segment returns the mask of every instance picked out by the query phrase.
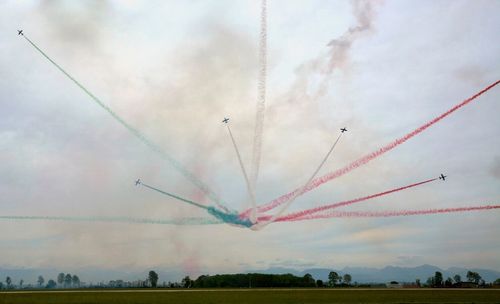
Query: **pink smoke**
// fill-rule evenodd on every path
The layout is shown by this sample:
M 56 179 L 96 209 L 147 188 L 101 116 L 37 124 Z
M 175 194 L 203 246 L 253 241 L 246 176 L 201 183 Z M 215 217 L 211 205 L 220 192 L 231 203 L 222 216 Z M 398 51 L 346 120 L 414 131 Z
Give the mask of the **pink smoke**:
M 311 220 L 315 219 L 338 218 L 370 217 L 384 217 L 407 216 L 417 215 L 438 214 L 442 213 L 465 212 L 487 210 L 500 209 L 500 205 L 486 205 L 484 206 L 474 206 L 466 207 L 448 208 L 436 209 L 414 210 L 388 211 L 335 211 L 323 214 L 317 215 L 311 215 L 293 219 L 289 221 Z
M 435 178 L 397 188 L 374 194 L 367 196 L 345 201 L 339 202 L 305 210 L 285 215 L 276 219 L 276 221 L 290 221 L 296 218 L 307 216 L 323 211 L 336 208 L 353 204 L 365 201 L 371 199 L 387 195 L 396 192 L 408 189 L 429 183 L 438 180 Z M 264 216 L 257 219 L 261 220 L 266 220 L 269 216 Z

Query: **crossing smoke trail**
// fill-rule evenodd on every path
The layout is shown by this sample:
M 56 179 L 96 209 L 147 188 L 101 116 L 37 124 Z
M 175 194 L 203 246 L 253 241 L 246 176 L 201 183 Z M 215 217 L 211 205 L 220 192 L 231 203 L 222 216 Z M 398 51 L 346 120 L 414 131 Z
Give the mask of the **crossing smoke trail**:
M 364 156 L 344 167 L 335 171 L 313 180 L 307 187 L 297 189 L 278 198 L 264 205 L 258 207 L 258 210 L 270 210 L 286 202 L 291 198 L 299 196 L 320 186 L 325 183 L 348 173 L 393 149 L 407 141 L 448 116 L 462 107 L 468 104 L 480 96 L 500 83 L 500 79 L 496 81 L 477 93 L 451 108 L 450 109 L 409 133 L 403 136 L 371 153 Z
M 165 160 L 172 164 L 183 176 L 197 187 L 203 192 L 217 205 L 222 208 L 225 208 L 222 203 L 221 199 L 202 182 L 198 179 L 178 162 L 165 152 L 157 145 L 144 136 L 140 131 L 130 125 L 107 106 L 61 67 L 47 55 L 33 42 L 24 34 L 22 36 L 27 41 L 41 54 L 66 76 L 73 82 L 98 104 L 102 108 L 108 112 L 112 117 L 126 128 L 130 132 L 150 148 L 161 156 Z
M 309 216 L 320 212 L 345 206 L 384 196 L 392 193 L 397 192 L 415 187 L 429 183 L 438 180 L 435 178 L 397 188 L 378 193 L 371 195 L 358 198 L 350 200 L 340 202 L 317 207 L 293 213 L 280 217 L 275 220 L 276 222 L 281 221 L 291 221 L 297 218 L 300 218 L 304 216 Z M 270 216 L 264 217 L 259 217 L 259 221 L 262 220 L 266 220 Z
M 226 126 L 232 142 L 234 148 L 238 159 L 241 170 L 245 180 L 249 196 L 250 196 L 251 207 L 250 218 L 251 221 L 254 222 L 256 221 L 256 205 L 254 193 L 252 186 L 250 183 L 249 179 L 244 166 L 243 163 L 239 150 L 235 140 L 230 127 L 228 123 L 226 123 Z
M 337 218 L 351 218 L 374 217 L 386 217 L 407 216 L 420 215 L 437 214 L 444 213 L 465 212 L 487 210 L 500 209 L 500 205 L 487 205 L 483 206 L 458 207 L 454 208 L 431 209 L 421 210 L 412 210 L 390 211 L 381 211 L 377 212 L 371 211 L 335 211 L 324 214 L 318 215 L 312 215 L 294 219 L 290 221 L 312 220 L 316 219 Z
M 0 216 L 0 220 L 29 220 L 52 221 L 88 222 L 120 223 L 145 224 L 176 225 L 200 225 L 221 224 L 223 221 L 207 218 L 197 218 L 195 217 L 165 220 L 159 219 L 136 218 L 128 217 L 104 217 L 100 216 L 92 217 L 82 217 L 60 216 Z
M 342 136 L 344 132 L 341 132 L 320 164 L 308 180 L 296 195 L 292 196 L 280 210 L 267 221 L 258 222 L 256 225 L 252 226 L 252 229 L 259 230 L 263 228 L 274 221 L 286 211 L 286 210 L 293 202 L 299 195 L 301 195 L 315 177 L 326 162 L 328 158 L 331 154 Z
M 259 48 L 259 64 L 258 89 L 258 99 L 256 113 L 256 120 L 255 124 L 253 148 L 251 168 L 251 186 L 253 193 L 253 197 L 255 197 L 256 186 L 259 173 L 261 156 L 262 137 L 264 124 L 266 100 L 266 88 L 267 66 L 267 9 L 266 0 L 262 0 L 261 3 L 260 35 Z

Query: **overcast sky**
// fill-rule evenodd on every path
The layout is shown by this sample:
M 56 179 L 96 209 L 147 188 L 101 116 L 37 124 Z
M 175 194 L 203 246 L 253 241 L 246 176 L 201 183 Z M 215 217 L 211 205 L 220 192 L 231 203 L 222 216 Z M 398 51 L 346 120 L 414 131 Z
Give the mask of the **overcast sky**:
M 21 29 L 43 50 L 124 119 L 145 134 L 208 185 L 234 209 L 242 210 L 248 206 L 245 184 L 222 118 L 228 115 L 245 164 L 250 165 L 257 96 L 258 54 L 260 1 L 1 1 L 0 9 L 0 215 L 95 216 L 118 216 L 166 219 L 209 216 L 205 212 L 141 187 L 134 187 L 133 181 L 139 177 L 149 184 L 210 205 L 210 201 L 170 165 L 133 136 L 20 37 L 15 30 Z M 349 129 L 320 173 L 328 173 L 400 137 L 499 79 L 500 62 L 498 37 L 500 1 L 396 1 L 370 2 L 370 13 L 348 1 L 268 1 L 268 87 L 261 169 L 256 200 L 263 204 L 305 182 L 344 126 Z M 195 226 L 0 220 L 0 267 L 94 267 L 120 269 L 179 268 L 192 276 L 208 272 L 233 272 L 274 267 L 414 266 L 426 263 L 441 266 L 487 267 L 500 270 L 499 210 L 380 219 L 334 219 L 272 224 L 259 232 L 225 225 Z M 445 174 L 449 179 L 349 207 L 342 210 L 396 210 L 457 207 L 500 203 L 500 90 L 498 86 L 428 130 L 376 160 L 297 199 L 289 209 L 293 211 L 370 194 Z M 329 43 L 349 37 L 348 44 Z M 347 36 L 355 28 L 364 27 L 358 34 Z

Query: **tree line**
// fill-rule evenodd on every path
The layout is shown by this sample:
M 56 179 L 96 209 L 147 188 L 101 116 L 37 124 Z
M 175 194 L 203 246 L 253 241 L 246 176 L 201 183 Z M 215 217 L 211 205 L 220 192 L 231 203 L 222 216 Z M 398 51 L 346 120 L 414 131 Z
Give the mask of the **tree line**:
M 79 288 L 81 283 L 79 278 L 77 275 L 73 275 L 69 274 L 59 273 L 56 280 L 50 279 L 46 282 L 45 278 L 41 275 L 38 276 L 37 281 L 37 286 L 28 285 L 30 286 L 24 286 L 24 280 L 22 279 L 20 280 L 18 285 L 13 284 L 11 276 L 7 276 L 5 280 L 5 285 L 0 281 L 0 289 L 13 289 L 17 287 L 18 289 L 29 288 L 45 288 L 49 289 L 54 288 Z
M 476 272 L 472 271 L 468 271 L 466 275 L 467 281 L 462 281 L 461 276 L 457 274 L 452 277 L 454 278 L 448 277 L 445 281 L 441 272 L 437 271 L 434 276 L 428 278 L 426 282 L 426 287 L 432 287 L 436 288 L 445 287 L 449 288 L 454 287 L 463 287 L 466 283 L 470 283 L 467 285 L 478 286 L 486 286 L 486 282 L 482 278 L 480 274 Z M 496 285 L 500 285 L 500 279 L 498 279 L 492 284 Z M 419 279 L 417 282 L 419 283 Z
M 282 288 L 293 287 L 317 288 L 328 287 L 371 287 L 371 284 L 358 285 L 356 281 L 352 286 L 352 276 L 349 274 L 340 275 L 334 271 L 329 272 L 327 281 L 319 280 L 315 280 L 310 273 L 303 276 L 298 276 L 291 274 L 263 274 L 259 273 L 233 274 L 202 275 L 193 281 L 189 276 L 184 277 L 180 282 L 164 282 L 159 286 L 159 275 L 152 269 L 145 279 L 128 282 L 121 280 L 112 280 L 107 283 L 89 284 L 82 283 L 77 275 L 66 273 L 59 273 L 56 279 L 49 279 L 47 282 L 44 277 L 40 275 L 38 277 L 36 286 L 29 285 L 25 286 L 22 278 L 16 286 L 8 275 L 4 283 L 0 281 L 0 289 L 49 288 L 155 288 L 159 287 L 164 288 L 259 288 L 278 287 Z M 488 285 L 482 278 L 479 273 L 472 271 L 468 271 L 466 275 L 466 281 L 462 281 L 461 276 L 457 274 L 444 280 L 442 272 L 437 271 L 433 276 L 429 277 L 423 285 L 418 278 L 415 283 L 405 284 L 400 284 L 394 281 L 389 285 L 398 285 L 408 287 L 429 287 L 436 288 L 445 287 L 449 288 L 454 287 L 487 287 L 490 285 L 500 285 L 500 278 Z M 381 287 L 385 286 L 383 283 L 376 286 Z

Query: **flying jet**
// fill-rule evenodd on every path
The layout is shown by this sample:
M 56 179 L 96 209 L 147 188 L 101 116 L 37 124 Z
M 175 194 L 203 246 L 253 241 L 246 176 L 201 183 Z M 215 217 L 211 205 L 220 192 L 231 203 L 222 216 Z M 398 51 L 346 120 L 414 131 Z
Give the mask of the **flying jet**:
M 227 124 L 229 120 L 230 119 L 225 117 L 222 122 Z
M 18 30 L 18 35 L 24 35 L 23 32 L 23 30 Z
M 141 180 L 139 179 L 138 178 L 135 182 L 135 184 L 137 187 L 140 183 L 141 185 Z
M 345 128 L 341 128 L 341 132 L 343 133 L 347 131 L 348 130 L 344 127 Z
M 440 180 L 441 178 L 444 182 L 446 177 L 448 176 L 443 175 L 442 173 L 439 177 Z

